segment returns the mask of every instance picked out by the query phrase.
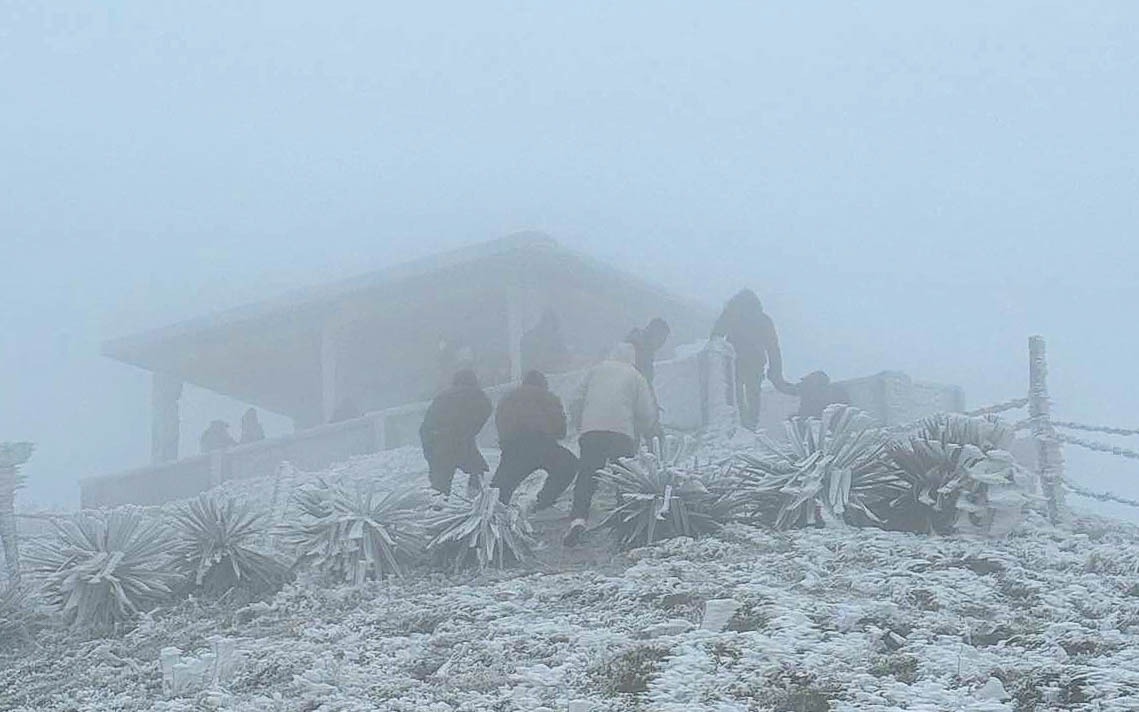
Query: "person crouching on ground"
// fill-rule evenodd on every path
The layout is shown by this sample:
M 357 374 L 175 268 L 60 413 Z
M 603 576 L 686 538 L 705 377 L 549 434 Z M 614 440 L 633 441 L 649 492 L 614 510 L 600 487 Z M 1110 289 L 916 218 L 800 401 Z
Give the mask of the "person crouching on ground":
M 467 496 L 474 497 L 481 490 L 482 474 L 490 470 L 476 443 L 476 437 L 492 413 L 493 408 L 489 399 L 483 391 L 473 370 L 465 369 L 454 374 L 452 385 L 437 396 L 429 405 L 419 432 L 425 458 L 429 466 L 429 476 L 431 487 L 445 496 L 449 496 L 456 469 L 460 469 L 469 475 Z
M 576 546 L 584 532 L 596 485 L 596 473 L 607 464 L 636 454 L 636 433 L 656 431 L 658 409 L 650 385 L 634 366 L 635 348 L 627 342 L 617 346 L 606 360 L 590 369 L 584 380 L 575 413 L 580 413 L 580 465 L 574 488 L 571 516 L 572 520 L 564 539 L 566 546 Z
M 557 496 L 571 484 L 577 472 L 578 458 L 558 442 L 567 435 L 566 415 L 561 400 L 549 390 L 546 377 L 541 372 L 530 370 L 524 377 L 521 385 L 504 396 L 497 405 L 495 420 L 501 451 L 501 460 L 490 485 L 499 489 L 500 500 L 505 504 L 509 504 L 514 491 L 526 478 L 540 468 L 548 474 L 531 511 L 539 511 L 553 505 Z

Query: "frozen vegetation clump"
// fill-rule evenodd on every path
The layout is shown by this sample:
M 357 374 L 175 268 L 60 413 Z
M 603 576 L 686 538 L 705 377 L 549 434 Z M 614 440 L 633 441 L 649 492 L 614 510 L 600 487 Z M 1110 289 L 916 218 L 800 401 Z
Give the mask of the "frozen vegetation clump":
M 427 548 L 437 566 L 456 573 L 468 567 L 501 569 L 530 561 L 538 544 L 532 525 L 518 508 L 501 502 L 498 488 L 485 487 L 472 499 L 458 498 L 454 501 L 440 503 L 440 510 L 429 519 L 428 528 L 431 535 Z
M 413 492 L 384 493 L 364 486 L 353 488 L 319 479 L 316 484 L 300 488 L 295 495 L 297 515 L 283 524 L 281 531 L 283 545 L 296 552 L 298 565 L 311 567 L 332 580 L 360 585 L 367 581 L 403 576 L 407 567 L 418 559 L 422 546 L 421 528 L 418 523 L 421 515 L 415 508 L 421 497 Z
M 124 508 L 104 513 L 83 513 L 55 523 L 57 540 L 34 542 L 27 555 L 29 573 L 41 586 L 47 603 L 60 613 L 66 625 L 107 633 L 119 629 L 170 596 L 178 578 L 169 565 L 170 534 L 160 523 L 144 521 L 141 512 L 134 508 Z
M 728 506 L 722 497 L 708 487 L 696 465 L 693 441 L 681 438 L 654 439 L 653 452 L 642 451 L 637 457 L 625 459 L 600 473 L 600 481 L 615 491 L 617 505 L 598 526 L 610 529 L 620 549 L 628 549 L 650 545 L 661 540 L 679 536 L 694 537 L 717 531 L 727 519 Z
M 850 406 L 831 406 L 825 410 L 821 419 L 794 418 L 786 424 L 787 443 L 777 443 L 767 438 L 760 438 L 760 453 L 740 455 L 738 469 L 729 486 L 740 513 L 746 520 L 781 529 L 851 523 L 883 524 L 878 511 L 884 501 L 903 492 L 905 485 L 896 475 L 887 455 L 888 439 L 869 415 Z
M 1025 507 L 1031 503 L 1034 484 L 1031 475 L 1016 462 L 1006 449 L 1012 438 L 1012 430 L 995 418 L 944 415 L 925 420 L 917 434 L 902 442 L 890 444 L 890 456 L 906 486 L 905 491 L 887 503 L 886 515 L 890 528 L 929 533 L 944 534 L 964 530 L 1001 534 L 1020 521 Z
M 32 597 L 26 588 L 18 584 L 0 585 L 0 649 L 13 648 L 32 639 L 37 627 L 38 619 L 34 610 Z
M 190 591 L 200 591 L 210 595 L 222 595 L 236 588 L 257 594 L 275 591 L 287 580 L 288 568 L 279 559 L 260 550 L 258 543 L 264 539 L 267 528 L 267 516 L 248 503 L 207 493 L 184 505 L 171 516 L 175 541 L 173 549 L 173 567 L 185 581 L 184 587 Z

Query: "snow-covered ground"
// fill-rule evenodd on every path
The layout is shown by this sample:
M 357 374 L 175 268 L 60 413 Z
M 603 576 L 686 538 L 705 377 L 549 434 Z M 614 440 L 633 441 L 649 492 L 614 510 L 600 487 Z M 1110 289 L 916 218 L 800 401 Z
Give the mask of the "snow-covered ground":
M 936 538 L 871 530 L 809 530 L 780 533 L 734 525 L 715 538 L 673 541 L 621 555 L 611 551 L 598 533 L 583 550 L 563 550 L 558 539 L 565 521 L 553 518 L 537 522 L 547 544 L 534 568 L 456 578 L 420 571 L 406 582 L 333 589 L 304 579 L 265 603 L 207 605 L 190 602 L 156 612 L 122 639 L 78 641 L 51 632 L 33 650 L 0 658 L 0 709 L 24 712 L 56 710 L 258 711 L 373 710 L 440 712 L 454 710 L 566 710 L 574 700 L 590 710 L 932 710 L 1139 710 L 1139 528 L 1112 520 L 1082 517 L 1059 529 L 1033 517 L 1008 539 Z M 237 639 L 245 659 L 221 690 L 174 698 L 163 694 L 159 655 L 164 646 L 200 653 L 215 634 Z M 396 484 L 423 477 L 422 460 L 415 450 L 401 450 L 344 463 L 326 476 Z M 228 483 L 233 493 L 283 505 L 291 488 L 310 476 L 287 474 L 278 480 Z M 702 629 L 705 602 L 731 598 L 739 607 L 724 631 Z

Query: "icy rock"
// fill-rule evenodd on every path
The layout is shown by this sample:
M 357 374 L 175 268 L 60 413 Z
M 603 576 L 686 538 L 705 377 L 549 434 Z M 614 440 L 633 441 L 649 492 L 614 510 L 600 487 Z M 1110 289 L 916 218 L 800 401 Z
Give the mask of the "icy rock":
M 592 706 L 590 702 L 581 700 L 570 701 L 568 708 L 568 712 L 591 712 Z
M 848 633 L 855 630 L 863 616 L 863 612 L 859 609 L 851 606 L 842 606 L 835 612 L 835 625 L 838 631 L 844 633 Z
M 981 700 L 1001 701 L 1010 699 L 1010 696 L 1005 689 L 1002 683 L 998 678 L 990 677 L 987 681 L 976 693 L 976 697 Z
M 713 599 L 706 602 L 704 614 L 701 624 L 701 629 L 714 632 L 722 632 L 734 614 L 742 605 L 734 599 Z
M 163 691 L 168 696 L 174 694 L 174 684 L 173 667 L 181 662 L 181 657 L 182 651 L 176 647 L 165 647 L 160 652 L 160 666 L 163 678 Z
M 160 663 L 164 693 L 168 696 L 176 697 L 189 695 L 227 683 L 234 678 L 241 658 L 236 645 L 236 641 L 218 636 L 214 636 L 209 639 L 212 651 L 199 656 L 183 656 L 181 650 L 175 647 L 163 648 L 160 652 Z
M 694 627 L 691 622 L 683 619 L 671 619 L 667 621 L 649 626 L 643 630 L 644 636 L 650 638 L 662 637 L 681 634 L 689 631 Z

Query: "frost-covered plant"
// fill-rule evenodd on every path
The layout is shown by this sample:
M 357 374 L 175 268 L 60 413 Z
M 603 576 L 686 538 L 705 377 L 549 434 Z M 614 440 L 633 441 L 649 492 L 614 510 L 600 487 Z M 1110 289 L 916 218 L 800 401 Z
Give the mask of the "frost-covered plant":
M 116 629 L 170 596 L 177 575 L 171 570 L 169 553 L 170 541 L 168 533 L 158 521 L 145 522 L 137 508 L 123 508 L 104 514 L 79 514 L 67 519 L 53 522 L 57 534 L 54 541 L 32 543 L 27 556 L 29 574 L 41 583 L 47 602 L 61 612 L 67 625 L 103 631 Z
M 957 516 L 957 501 L 970 486 L 969 469 L 985 456 L 977 446 L 943 442 L 915 437 L 909 442 L 890 445 L 890 455 L 902 478 L 908 485 L 907 489 L 888 502 L 883 513 L 889 527 L 927 533 L 949 533 L 953 531 Z
M 442 504 L 440 511 L 430 518 L 428 526 L 431 538 L 427 546 L 437 565 L 457 572 L 468 567 L 476 567 L 481 570 L 492 566 L 501 569 L 507 566 L 526 562 L 532 558 L 537 541 L 530 523 L 517 507 L 503 504 L 499 499 L 499 489 L 492 487 L 483 487 L 479 494 L 471 500 L 461 498 Z
M 19 467 L 28 460 L 34 451 L 34 444 L 27 442 L 0 442 L 0 545 L 4 551 L 6 570 L 11 581 L 18 582 L 20 577 L 20 568 L 15 509 L 15 492 L 24 483 Z
M 287 567 L 276 558 L 258 550 L 255 543 L 263 536 L 266 526 L 266 515 L 255 511 L 248 503 L 240 503 L 234 499 L 203 494 L 174 512 L 173 517 L 175 539 L 173 564 L 176 571 L 187 579 L 187 587 L 216 595 L 238 588 L 257 593 L 270 592 L 281 586 L 287 578 Z
M 298 565 L 310 565 L 331 578 L 359 585 L 369 579 L 383 579 L 390 576 L 403 577 L 406 567 L 416 559 L 422 547 L 421 529 L 417 522 L 420 515 L 414 512 L 419 495 L 412 491 L 383 493 L 368 489 L 350 490 L 322 479 L 317 484 L 300 489 L 294 497 L 300 517 L 281 526 L 282 542 L 296 551 Z
M 996 419 L 955 415 L 942 415 L 926 420 L 917 434 L 905 442 L 890 444 L 889 454 L 898 474 L 907 484 L 907 490 L 888 501 L 882 513 L 889 527 L 911 531 L 947 533 L 963 528 L 972 528 L 999 533 L 1019 520 L 1023 507 L 1030 500 L 1031 478 L 1004 448 L 1012 438 L 1012 430 Z
M 28 590 L 21 586 L 13 584 L 5 587 L 0 586 L 0 651 L 24 641 L 30 639 L 36 622 L 36 618 Z
M 610 529 L 621 549 L 627 549 L 650 545 L 658 541 L 679 536 L 696 537 L 719 529 L 727 515 L 727 509 L 722 498 L 708 488 L 689 459 L 693 444 L 685 439 L 669 438 L 664 441 L 654 440 L 652 453 L 643 451 L 633 458 L 624 459 L 598 474 L 600 481 L 612 487 L 616 494 L 617 506 L 602 521 L 598 527 Z
M 955 414 L 941 414 L 922 420 L 916 437 L 929 441 L 934 441 L 946 444 L 971 445 L 985 452 L 996 449 L 1006 449 L 1014 436 L 1014 430 L 994 416 L 978 417 Z
M 832 405 L 825 409 L 821 418 L 795 418 L 786 423 L 787 444 L 779 444 L 764 437 L 760 437 L 761 455 L 742 455 L 735 476 L 735 497 L 739 511 L 745 518 L 780 529 L 817 524 L 821 522 L 882 523 L 875 511 L 882 500 L 888 500 L 904 489 L 887 458 L 887 438 L 869 415 L 850 406 Z

